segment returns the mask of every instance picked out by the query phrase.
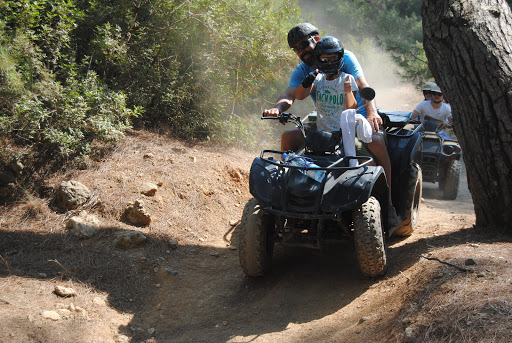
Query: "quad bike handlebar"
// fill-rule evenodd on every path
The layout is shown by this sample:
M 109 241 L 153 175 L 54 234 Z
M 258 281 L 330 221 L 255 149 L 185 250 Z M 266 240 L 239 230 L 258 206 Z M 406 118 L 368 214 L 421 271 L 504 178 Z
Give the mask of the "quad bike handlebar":
M 278 120 L 280 123 L 285 124 L 290 121 L 294 123 L 301 131 L 303 135 L 304 138 L 305 136 L 304 126 L 299 116 L 296 116 L 291 113 L 287 112 L 282 112 L 277 116 L 262 116 L 261 119 L 263 120 L 265 119 Z

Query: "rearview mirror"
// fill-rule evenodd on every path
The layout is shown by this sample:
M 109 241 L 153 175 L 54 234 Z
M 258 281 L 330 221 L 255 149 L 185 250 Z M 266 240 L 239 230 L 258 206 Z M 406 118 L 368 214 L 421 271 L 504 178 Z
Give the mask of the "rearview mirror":
M 375 91 L 373 88 L 369 87 L 366 87 L 359 90 L 360 96 L 362 100 L 370 101 L 374 99 L 375 97 Z

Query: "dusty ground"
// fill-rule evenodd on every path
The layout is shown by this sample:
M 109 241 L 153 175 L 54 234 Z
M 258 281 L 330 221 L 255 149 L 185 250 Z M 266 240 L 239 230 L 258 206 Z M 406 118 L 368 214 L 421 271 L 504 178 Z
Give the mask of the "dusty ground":
M 472 229 L 475 219 L 464 173 L 458 198 L 454 201 L 442 201 L 436 185 L 425 184 L 419 227 L 410 238 L 389 240 L 390 269 L 385 277 L 373 281 L 359 275 L 352 250 L 348 247 L 337 256 L 325 256 L 310 250 L 285 251 L 277 249 L 271 274 L 264 278 L 250 279 L 244 276 L 238 263 L 237 228 L 244 204 L 249 198 L 247 176 L 254 153 L 184 143 L 145 132 L 133 132 L 108 159 L 94 163 L 87 169 L 59 175 L 48 181 L 48 198 L 28 197 L 26 201 L 1 209 L 0 228 L 0 342 L 374 342 L 509 342 L 512 328 L 512 245 L 509 238 Z M 102 202 L 88 211 L 102 215 L 104 227 L 91 239 L 78 239 L 67 234 L 64 224 L 67 215 L 51 209 L 51 192 L 62 180 L 79 180 L 93 191 Z M 127 202 L 142 198 L 153 219 L 147 228 L 129 226 L 118 221 Z M 128 250 L 116 250 L 111 243 L 115 233 L 124 230 L 140 230 L 149 240 L 141 247 Z M 72 287 L 78 292 L 75 297 L 63 298 L 53 293 L 55 285 Z M 140 195 L 143 182 L 162 183 L 154 197 Z M 54 321 L 43 317 L 43 311 L 57 311 L 62 317 Z M 466 271 L 421 256 L 439 259 L 470 270 Z M 477 264 L 465 266 L 469 258 Z

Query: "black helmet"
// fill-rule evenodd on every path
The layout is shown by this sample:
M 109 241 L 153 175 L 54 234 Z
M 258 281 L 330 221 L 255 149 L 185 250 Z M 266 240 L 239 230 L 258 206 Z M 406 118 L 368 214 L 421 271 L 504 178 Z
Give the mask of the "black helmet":
M 325 36 L 318 41 L 315 48 L 313 52 L 314 65 L 323 73 L 336 73 L 341 69 L 343 65 L 344 49 L 342 45 L 336 37 L 330 36 Z M 336 55 L 329 59 L 320 58 L 320 56 L 326 54 L 334 54 Z
M 294 45 L 303 38 L 307 36 L 310 36 L 319 35 L 319 31 L 316 27 L 309 23 L 300 23 L 292 28 L 288 33 L 288 43 L 290 48 L 293 48 Z

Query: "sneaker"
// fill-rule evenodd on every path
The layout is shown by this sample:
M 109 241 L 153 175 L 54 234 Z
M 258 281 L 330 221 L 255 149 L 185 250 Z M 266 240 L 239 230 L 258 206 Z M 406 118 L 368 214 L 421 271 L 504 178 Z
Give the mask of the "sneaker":
M 401 223 L 396 213 L 394 206 L 390 205 L 392 206 L 388 206 L 388 225 L 390 228 L 394 228 L 398 227 Z

